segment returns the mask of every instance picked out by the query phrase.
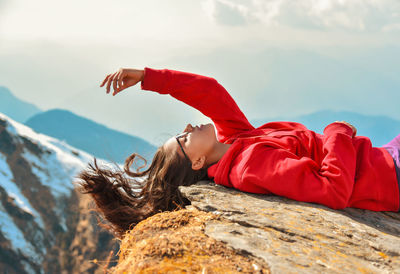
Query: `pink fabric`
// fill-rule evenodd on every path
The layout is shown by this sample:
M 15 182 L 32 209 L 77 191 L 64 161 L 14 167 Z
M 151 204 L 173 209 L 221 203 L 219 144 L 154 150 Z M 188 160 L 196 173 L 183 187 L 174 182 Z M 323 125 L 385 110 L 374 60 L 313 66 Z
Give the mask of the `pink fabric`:
M 397 179 L 399 188 L 400 190 L 400 134 L 397 136 L 391 141 L 387 144 L 384 145 L 383 148 L 387 149 L 387 150 L 391 155 L 394 161 L 396 169 Z

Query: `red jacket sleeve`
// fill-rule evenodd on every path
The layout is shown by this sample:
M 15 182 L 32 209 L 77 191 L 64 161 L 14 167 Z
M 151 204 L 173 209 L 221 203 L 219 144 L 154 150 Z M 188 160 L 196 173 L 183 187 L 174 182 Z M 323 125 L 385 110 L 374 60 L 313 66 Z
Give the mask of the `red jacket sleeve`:
M 195 108 L 211 119 L 214 123 L 217 130 L 217 136 L 219 141 L 224 142 L 230 137 L 240 132 L 254 129 L 228 92 L 213 78 L 186 72 L 164 69 L 158 70 L 145 67 L 144 72 L 144 77 L 141 83 L 142 90 L 149 90 L 157 92 L 161 94 L 169 94 L 173 97 Z
M 260 187 L 263 187 L 274 194 L 287 197 L 298 201 L 311 202 L 322 204 L 334 209 L 341 209 L 347 207 L 354 186 L 356 165 L 356 152 L 352 142 L 352 129 L 346 125 L 334 123 L 327 126 L 324 131 L 323 143 L 323 149 L 324 157 L 320 165 L 309 157 L 300 157 L 286 150 L 273 148 L 265 146 L 259 148 L 247 165 L 244 170 L 241 181 L 241 187 L 244 191 L 247 184 L 254 184 Z

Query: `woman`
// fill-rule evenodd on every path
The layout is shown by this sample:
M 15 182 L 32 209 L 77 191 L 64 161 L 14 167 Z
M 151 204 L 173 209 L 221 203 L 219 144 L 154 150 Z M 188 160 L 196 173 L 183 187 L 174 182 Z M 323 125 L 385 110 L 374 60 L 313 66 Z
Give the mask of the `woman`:
M 143 70 L 135 69 L 121 69 L 114 73 L 107 75 L 100 87 L 106 86 L 107 94 L 113 84 L 113 96 L 127 88 L 141 82 L 141 89 L 154 91 L 163 94 L 168 94 L 200 111 L 214 122 L 216 133 L 213 124 L 197 126 L 187 125 L 182 133 L 167 140 L 157 151 L 148 170 L 132 172 L 129 168 L 136 158 L 145 159 L 134 153 L 125 162 L 125 172 L 128 177 L 121 171 L 113 171 L 99 167 L 96 162 L 80 174 L 81 182 L 85 192 L 91 194 L 95 201 L 99 210 L 110 223 L 110 229 L 120 236 L 131 226 L 160 211 L 172 210 L 186 203 L 177 186 L 193 184 L 202 179 L 212 179 L 218 184 L 238 189 L 245 192 L 280 195 L 299 201 L 318 203 L 336 209 L 351 207 L 380 211 L 399 211 L 399 182 L 396 168 L 399 164 L 400 136 L 382 148 L 372 147 L 369 137 L 356 136 L 356 129 L 347 122 L 335 122 L 325 127 L 323 135 L 309 130 L 301 124 L 292 122 L 271 122 L 257 128 L 253 127 L 228 93 L 215 79 L 190 73 L 165 69 L 158 70 L 147 67 Z

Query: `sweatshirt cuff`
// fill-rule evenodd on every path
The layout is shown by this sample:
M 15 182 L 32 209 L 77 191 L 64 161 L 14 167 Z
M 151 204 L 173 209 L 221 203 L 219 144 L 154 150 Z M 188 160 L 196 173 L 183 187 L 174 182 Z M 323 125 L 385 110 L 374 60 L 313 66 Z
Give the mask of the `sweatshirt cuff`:
M 167 94 L 167 92 L 161 92 L 166 81 L 167 77 L 167 70 L 152 69 L 152 68 L 145 67 L 144 70 L 144 74 L 143 78 L 141 82 L 141 89 L 144 90 L 156 91 L 161 94 Z
M 323 132 L 325 136 L 326 135 L 329 135 L 335 133 L 342 133 L 347 135 L 351 137 L 353 137 L 354 133 L 352 128 L 344 123 L 335 122 L 326 126 Z

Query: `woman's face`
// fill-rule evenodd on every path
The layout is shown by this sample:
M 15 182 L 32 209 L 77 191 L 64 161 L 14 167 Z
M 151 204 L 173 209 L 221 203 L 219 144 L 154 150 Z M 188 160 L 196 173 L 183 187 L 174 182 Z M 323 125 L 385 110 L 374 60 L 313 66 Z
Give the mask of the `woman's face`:
M 212 152 L 217 141 L 215 131 L 213 124 L 209 123 L 210 124 L 195 126 L 194 128 L 190 123 L 186 126 L 178 140 L 182 147 L 180 147 L 175 136 L 169 139 L 164 145 L 168 147 L 168 149 L 176 150 L 183 157 L 185 157 L 182 151 L 182 149 L 191 161 L 192 162 L 197 158 L 203 156 L 208 157 Z

